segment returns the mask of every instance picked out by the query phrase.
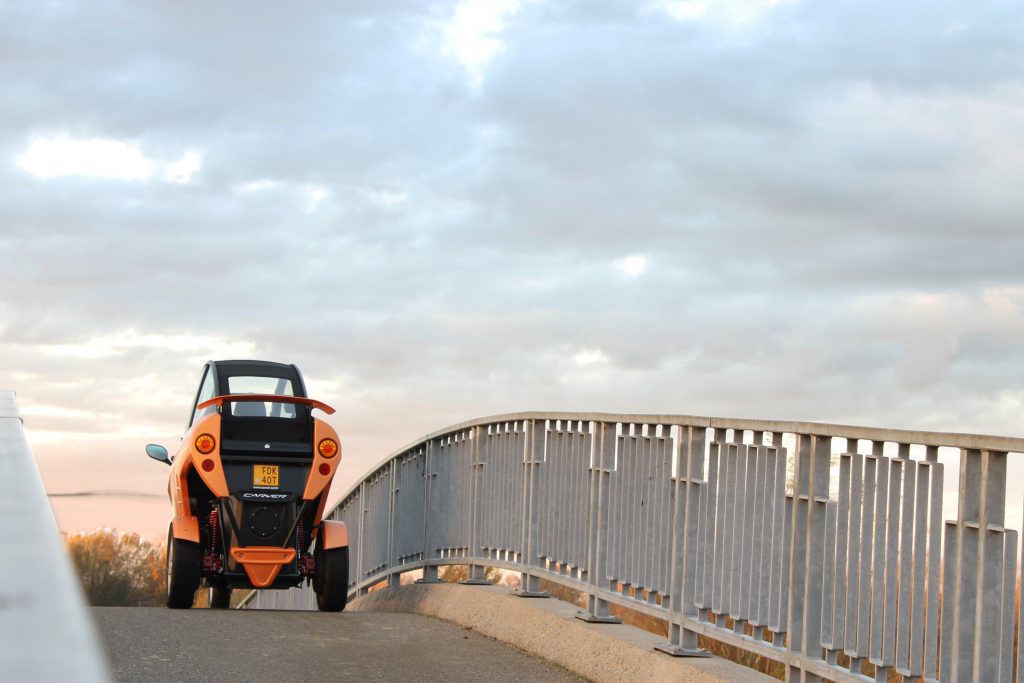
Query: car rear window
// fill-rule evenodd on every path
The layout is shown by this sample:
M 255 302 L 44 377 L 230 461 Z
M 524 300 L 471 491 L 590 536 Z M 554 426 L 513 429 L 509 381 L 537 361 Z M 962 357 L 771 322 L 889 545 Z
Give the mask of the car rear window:
M 233 395 L 244 394 L 257 394 L 287 396 L 295 396 L 291 380 L 285 378 L 256 376 L 239 376 L 227 376 L 228 392 Z M 268 402 L 235 402 L 230 404 L 232 415 L 239 416 L 295 418 L 296 414 L 295 406 L 291 404 Z

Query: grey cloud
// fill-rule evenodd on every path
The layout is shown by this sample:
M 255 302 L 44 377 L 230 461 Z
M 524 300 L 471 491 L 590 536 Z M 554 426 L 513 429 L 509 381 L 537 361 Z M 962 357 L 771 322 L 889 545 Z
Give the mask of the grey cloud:
M 477 414 L 536 408 L 727 414 L 1014 432 L 1006 397 L 1021 391 L 1021 303 L 992 308 L 984 291 L 1020 288 L 1020 139 L 1020 14 L 1008 3 L 887 4 L 784 2 L 749 25 L 674 21 L 663 12 L 618 3 L 526 2 L 499 37 L 506 44 L 473 87 L 462 66 L 432 43 L 453 5 L 410 8 L 406 3 L 311 4 L 267 14 L 247 4 L 5 4 L 0 11 L 0 74 L 6 98 L 0 121 L 0 385 L 14 385 L 29 403 L 97 409 L 173 433 L 180 427 L 201 357 L 221 357 L 238 347 L 175 350 L 143 345 L 93 359 L 55 356 L 52 347 L 118 334 L 182 335 L 253 344 L 255 355 L 295 362 L 330 390 L 355 443 L 386 445 Z M 146 157 L 167 163 L 190 149 L 202 154 L 202 167 L 190 184 L 30 177 L 14 163 L 33 134 L 136 140 Z M 612 262 L 637 253 L 647 259 L 644 273 L 629 279 Z M 939 297 L 929 313 L 913 307 L 916 294 Z M 150 401 L 132 401 L 146 387 L 159 389 Z M 309 190 L 325 191 L 311 212 Z

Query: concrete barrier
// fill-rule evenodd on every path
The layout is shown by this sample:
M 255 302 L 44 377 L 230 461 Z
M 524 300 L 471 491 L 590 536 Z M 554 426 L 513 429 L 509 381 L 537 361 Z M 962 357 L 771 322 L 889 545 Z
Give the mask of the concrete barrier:
M 627 625 L 587 623 L 576 618 L 578 607 L 558 600 L 526 600 L 515 597 L 509 589 L 498 586 L 465 586 L 449 584 L 418 584 L 374 591 L 354 601 L 349 609 L 356 611 L 408 612 L 431 616 L 455 623 L 561 666 L 593 681 L 615 683 L 686 682 L 690 681 L 744 683 L 757 683 L 776 680 L 746 667 L 718 658 L 671 658 L 657 653 L 653 648 L 665 638 Z
M 109 680 L 107 667 L 93 626 L 88 616 L 79 584 L 62 544 L 33 456 L 25 438 L 22 421 L 14 392 L 0 389 L 0 480 L 3 484 L 3 494 L 0 498 L 0 658 L 0 679 L 21 682 L 45 681 L 88 682 Z

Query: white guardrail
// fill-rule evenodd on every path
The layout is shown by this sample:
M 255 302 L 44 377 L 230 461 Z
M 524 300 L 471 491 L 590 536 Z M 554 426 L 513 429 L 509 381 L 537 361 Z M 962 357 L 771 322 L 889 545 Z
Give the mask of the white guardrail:
M 399 574 L 421 568 L 427 581 L 436 578 L 438 565 L 469 564 L 471 578 L 482 579 L 485 565 L 522 572 L 524 594 L 538 593 L 540 577 L 585 592 L 590 606 L 583 616 L 594 621 L 610 620 L 609 605 L 615 603 L 670 622 L 670 640 L 662 649 L 676 655 L 699 654 L 696 637 L 703 635 L 785 664 L 788 680 L 864 681 L 902 679 L 1024 683 L 1024 656 L 1015 664 L 1019 554 L 1017 532 L 1006 526 L 1008 456 L 1024 451 L 1024 439 L 881 429 L 822 424 L 681 416 L 574 413 L 521 413 L 474 420 L 438 431 L 391 455 L 348 492 L 329 517 L 347 522 L 352 546 L 349 595 L 361 595 L 377 583 L 399 584 Z M 260 591 L 248 607 L 312 609 L 312 590 L 306 587 L 285 592 Z M 943 466 L 939 451 L 960 462 L 956 520 L 943 520 Z
M 89 682 L 108 680 L 107 668 L 100 645 L 88 616 L 79 583 L 64 549 L 31 451 L 26 441 L 14 391 L 0 390 L 0 480 L 3 484 L 3 494 L 0 498 L 0 658 L 0 680 Z

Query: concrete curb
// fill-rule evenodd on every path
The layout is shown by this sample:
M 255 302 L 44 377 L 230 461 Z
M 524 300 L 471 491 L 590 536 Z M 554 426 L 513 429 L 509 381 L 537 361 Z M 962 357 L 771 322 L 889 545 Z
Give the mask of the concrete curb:
M 589 624 L 574 617 L 578 609 L 573 605 L 554 599 L 528 599 L 515 597 L 509 589 L 497 586 L 469 586 L 446 584 L 418 584 L 379 590 L 353 601 L 348 608 L 354 611 L 408 612 L 431 616 L 458 624 L 561 666 L 590 680 L 602 682 L 709 682 L 718 681 L 759 683 L 776 680 L 746 667 L 718 658 L 675 658 L 652 650 L 663 638 L 628 625 Z

